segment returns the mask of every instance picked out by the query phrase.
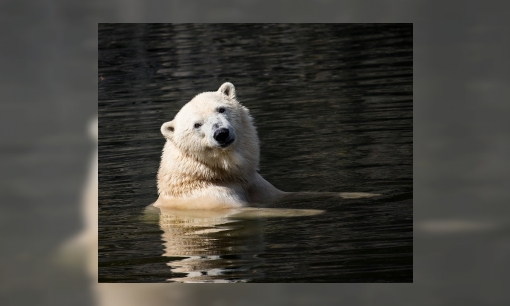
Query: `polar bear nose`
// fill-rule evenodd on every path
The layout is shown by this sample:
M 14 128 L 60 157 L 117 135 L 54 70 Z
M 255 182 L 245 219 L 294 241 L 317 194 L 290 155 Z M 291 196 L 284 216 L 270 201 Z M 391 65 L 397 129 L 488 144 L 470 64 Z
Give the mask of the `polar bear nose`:
M 225 143 L 229 136 L 229 130 L 225 128 L 222 128 L 215 131 L 213 136 L 216 141 L 221 144 L 224 143 Z

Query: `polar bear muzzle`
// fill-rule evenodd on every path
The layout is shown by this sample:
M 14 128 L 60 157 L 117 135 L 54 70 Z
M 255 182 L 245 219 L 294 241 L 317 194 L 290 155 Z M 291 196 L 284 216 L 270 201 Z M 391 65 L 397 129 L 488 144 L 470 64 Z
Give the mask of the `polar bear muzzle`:
M 220 128 L 216 130 L 215 129 L 213 136 L 213 137 L 219 145 L 223 148 L 225 148 L 231 145 L 235 140 L 235 134 L 230 132 L 229 129 L 225 128 Z

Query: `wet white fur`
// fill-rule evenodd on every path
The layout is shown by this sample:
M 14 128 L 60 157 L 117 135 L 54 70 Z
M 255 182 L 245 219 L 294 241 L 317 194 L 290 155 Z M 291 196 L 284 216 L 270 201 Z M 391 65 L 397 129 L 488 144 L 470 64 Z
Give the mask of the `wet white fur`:
M 248 109 L 240 104 L 236 98 L 234 85 L 228 82 L 221 85 L 218 91 L 201 93 L 196 96 L 181 109 L 172 121 L 164 123 L 161 128 L 161 132 L 167 140 L 163 150 L 158 176 L 158 186 L 159 198 L 155 206 L 196 209 L 241 207 L 253 203 L 263 202 L 280 195 L 285 194 L 273 186 L 257 173 L 259 161 L 259 142 L 256 130 Z M 214 131 L 219 126 L 228 128 L 231 135 L 235 134 L 235 142 L 227 148 L 221 148 L 213 137 Z M 225 109 L 224 113 L 217 112 L 220 107 Z M 201 127 L 194 127 L 197 122 Z

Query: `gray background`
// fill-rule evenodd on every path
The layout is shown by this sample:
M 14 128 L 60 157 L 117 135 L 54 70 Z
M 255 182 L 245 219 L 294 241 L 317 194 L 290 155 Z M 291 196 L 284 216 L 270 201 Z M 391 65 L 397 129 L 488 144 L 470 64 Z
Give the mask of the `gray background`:
M 189 294 L 185 304 L 200 305 L 206 302 L 215 305 L 239 304 L 298 305 L 312 304 L 335 305 L 342 301 L 346 304 L 387 305 L 506 305 L 510 300 L 506 287 L 510 256 L 508 192 L 509 178 L 508 105 L 510 27 L 506 25 L 506 7 L 504 1 L 342 1 L 213 1 L 206 2 L 192 1 L 13 1 L 0 2 L 0 19 L 3 25 L 0 30 L 1 124 L 1 161 L 0 252 L 0 305 L 88 305 L 94 302 L 86 276 L 51 261 L 54 250 L 81 229 L 79 204 L 89 157 L 93 151 L 93 145 L 85 135 L 87 123 L 97 112 L 97 22 L 108 22 L 409 22 L 414 23 L 414 179 L 415 257 L 414 284 L 263 285 L 240 288 L 200 286 L 186 287 Z M 129 288 L 120 288 L 121 292 L 129 292 Z

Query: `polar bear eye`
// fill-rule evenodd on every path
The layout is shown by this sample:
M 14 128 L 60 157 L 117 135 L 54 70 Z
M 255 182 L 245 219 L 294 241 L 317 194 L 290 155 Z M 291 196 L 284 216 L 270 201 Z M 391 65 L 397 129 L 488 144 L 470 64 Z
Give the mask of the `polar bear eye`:
M 199 128 L 203 125 L 200 123 L 195 123 L 194 126 L 195 128 Z
M 224 113 L 225 112 L 225 108 L 221 107 L 218 109 L 219 114 L 220 113 Z

